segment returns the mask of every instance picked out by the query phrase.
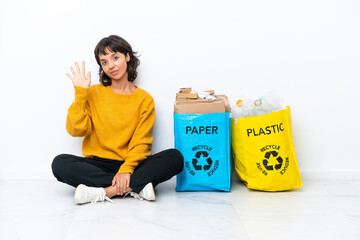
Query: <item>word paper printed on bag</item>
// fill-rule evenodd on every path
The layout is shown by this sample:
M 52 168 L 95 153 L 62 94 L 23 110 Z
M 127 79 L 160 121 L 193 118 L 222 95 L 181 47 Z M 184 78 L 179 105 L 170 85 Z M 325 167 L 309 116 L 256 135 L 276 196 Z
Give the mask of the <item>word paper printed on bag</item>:
M 192 127 L 190 126 L 186 126 L 186 134 L 219 134 L 217 133 L 218 127 L 216 126 L 203 126 L 195 127 L 197 126 Z

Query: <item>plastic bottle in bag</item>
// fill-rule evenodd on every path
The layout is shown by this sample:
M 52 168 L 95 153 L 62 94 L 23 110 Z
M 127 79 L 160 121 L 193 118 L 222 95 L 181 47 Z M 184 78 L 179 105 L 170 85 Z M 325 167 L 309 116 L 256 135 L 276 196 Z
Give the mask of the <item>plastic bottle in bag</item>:
M 275 92 L 273 91 L 272 91 L 264 93 L 259 99 L 254 100 L 253 116 L 257 116 L 267 114 L 274 112 L 279 111 L 286 108 L 283 98 Z
M 246 97 L 239 99 L 232 109 L 232 118 L 236 118 L 262 115 L 281 110 L 286 108 L 283 98 L 273 91 L 264 93 L 260 98 L 253 99 Z
M 236 118 L 245 117 L 251 116 L 253 111 L 253 100 L 247 97 L 244 97 L 244 98 L 237 100 L 236 104 L 232 107 L 232 118 Z

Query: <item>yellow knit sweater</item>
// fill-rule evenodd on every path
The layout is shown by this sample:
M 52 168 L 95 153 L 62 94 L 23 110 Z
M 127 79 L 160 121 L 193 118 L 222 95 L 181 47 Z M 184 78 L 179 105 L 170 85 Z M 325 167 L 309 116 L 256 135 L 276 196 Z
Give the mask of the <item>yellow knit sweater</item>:
M 109 88 L 100 84 L 96 84 L 88 88 L 84 88 L 75 86 L 75 100 L 68 110 L 66 125 L 66 129 L 70 135 L 78 137 L 85 136 L 83 141 L 82 152 L 85 157 L 91 157 L 95 156 L 114 160 L 125 161 L 119 169 L 118 173 L 132 173 L 141 161 L 151 154 L 151 150 L 153 138 L 153 128 L 155 117 L 154 101 L 150 94 L 144 90 L 137 87 L 135 91 L 129 95 L 124 95 L 116 93 Z

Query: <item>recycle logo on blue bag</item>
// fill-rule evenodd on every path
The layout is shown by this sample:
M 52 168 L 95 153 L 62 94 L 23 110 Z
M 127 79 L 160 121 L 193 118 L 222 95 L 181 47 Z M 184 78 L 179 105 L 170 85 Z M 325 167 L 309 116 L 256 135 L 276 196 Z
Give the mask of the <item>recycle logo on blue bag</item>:
M 202 166 L 197 164 L 199 161 L 201 156 L 206 157 L 204 158 L 208 157 L 209 154 L 205 151 L 200 151 L 196 153 L 195 158 L 193 158 L 192 163 L 195 170 L 202 170 Z M 210 168 L 213 162 L 211 158 L 210 157 L 206 159 L 207 165 L 204 165 L 203 168 L 205 170 L 211 169 Z
M 201 171 L 206 173 L 208 177 L 212 176 L 219 166 L 219 160 L 214 160 L 210 157 L 212 148 L 206 145 L 197 145 L 199 146 L 194 146 L 192 149 L 195 153 L 194 157 L 193 157 L 191 162 L 187 161 L 185 161 L 185 167 L 191 176 L 194 176 Z M 206 149 L 208 150 L 203 150 Z

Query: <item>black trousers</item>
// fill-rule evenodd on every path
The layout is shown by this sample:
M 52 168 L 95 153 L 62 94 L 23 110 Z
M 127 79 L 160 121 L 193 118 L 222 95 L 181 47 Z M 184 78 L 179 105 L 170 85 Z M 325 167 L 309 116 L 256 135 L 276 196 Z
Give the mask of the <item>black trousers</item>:
M 80 184 L 84 184 L 93 187 L 108 187 L 112 185 L 112 181 L 115 175 L 118 171 L 123 162 L 114 160 L 99 158 L 100 157 L 87 158 L 66 154 L 62 154 L 55 157 L 52 163 L 52 170 L 54 175 L 59 181 L 70 185 L 76 187 Z M 154 187 L 160 183 L 168 180 L 182 171 L 183 167 L 183 156 L 177 149 L 168 149 L 153 155 L 149 156 L 137 166 L 130 178 L 130 187 L 134 192 L 139 193 L 144 188 L 147 183 L 151 182 Z

